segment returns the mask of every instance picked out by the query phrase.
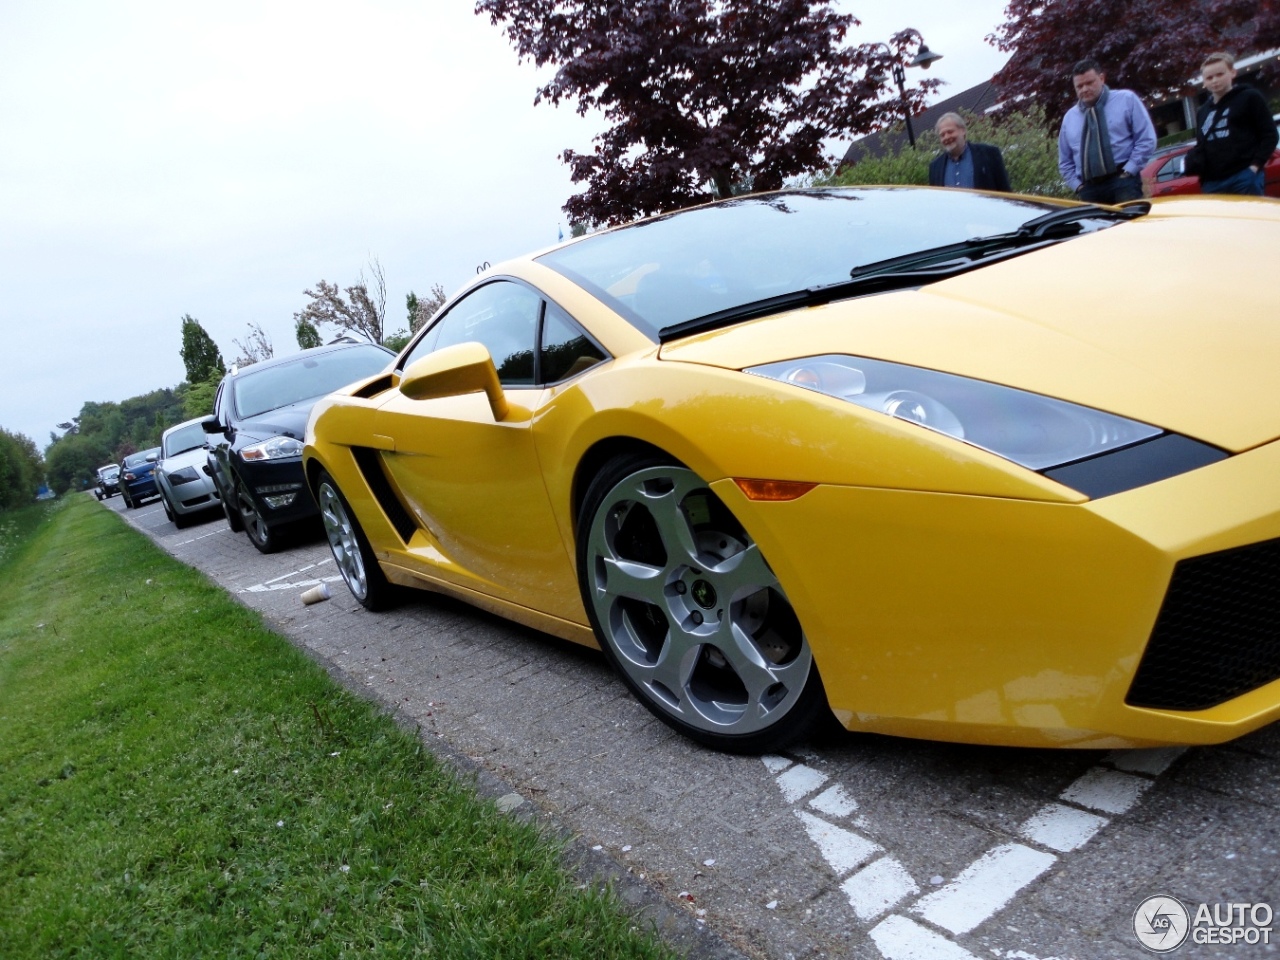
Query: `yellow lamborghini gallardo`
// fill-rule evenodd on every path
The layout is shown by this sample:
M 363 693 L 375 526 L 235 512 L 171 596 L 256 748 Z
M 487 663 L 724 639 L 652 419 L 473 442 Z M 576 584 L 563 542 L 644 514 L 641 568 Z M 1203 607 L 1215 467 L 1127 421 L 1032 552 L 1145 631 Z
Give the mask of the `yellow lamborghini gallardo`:
M 560 637 L 600 647 L 628 687 L 655 715 L 694 740 L 729 751 L 774 750 L 832 715 L 848 729 L 981 743 L 1091 748 L 1223 742 L 1280 716 L 1280 303 L 1273 274 L 1280 254 L 1280 204 L 1270 200 L 1197 198 L 1103 207 L 959 190 L 878 188 L 805 190 L 746 196 L 603 231 L 491 269 L 453 297 L 386 370 L 317 403 L 308 427 L 304 467 L 338 565 L 355 596 L 370 609 L 386 604 L 403 585 L 446 593 Z

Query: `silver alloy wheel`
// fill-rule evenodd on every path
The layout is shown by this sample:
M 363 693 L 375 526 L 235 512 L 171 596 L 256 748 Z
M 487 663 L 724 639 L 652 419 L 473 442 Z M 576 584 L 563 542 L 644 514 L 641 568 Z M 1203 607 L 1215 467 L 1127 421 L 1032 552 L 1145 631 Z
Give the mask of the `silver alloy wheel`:
M 272 533 L 257 506 L 247 493 L 237 487 L 237 497 L 239 512 L 246 532 L 252 542 L 262 550 L 271 544 Z
M 354 526 L 336 489 L 327 480 L 321 482 L 318 489 L 318 501 L 325 531 L 337 566 L 353 595 L 360 601 L 368 595 L 368 582 L 357 536 Z
M 813 666 L 811 653 L 796 615 L 760 550 L 705 483 L 686 467 L 649 466 L 624 476 L 608 490 L 591 518 L 585 557 L 585 590 L 610 650 L 633 686 L 654 705 L 679 722 L 709 734 L 734 736 L 759 733 L 781 722 L 803 697 Z

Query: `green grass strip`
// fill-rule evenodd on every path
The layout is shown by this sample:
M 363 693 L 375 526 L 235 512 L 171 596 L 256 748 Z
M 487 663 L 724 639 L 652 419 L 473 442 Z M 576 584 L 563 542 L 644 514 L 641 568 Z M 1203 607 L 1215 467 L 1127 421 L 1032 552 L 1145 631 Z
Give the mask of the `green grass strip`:
M 0 520 L 0 957 L 266 958 L 271 957 L 591 958 L 672 956 L 663 944 L 638 931 L 611 894 L 584 889 L 561 867 L 561 848 L 532 826 L 499 814 L 377 709 L 335 684 L 322 670 L 200 574 L 181 565 L 86 497 L 62 506 L 30 508 Z

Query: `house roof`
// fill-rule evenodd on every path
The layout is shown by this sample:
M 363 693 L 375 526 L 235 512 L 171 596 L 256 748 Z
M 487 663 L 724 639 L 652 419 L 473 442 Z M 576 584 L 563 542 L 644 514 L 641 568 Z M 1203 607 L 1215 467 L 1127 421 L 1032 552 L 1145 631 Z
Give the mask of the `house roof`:
M 987 81 L 960 92 L 927 108 L 920 113 L 912 116 L 912 126 L 917 135 L 924 131 L 931 131 L 939 117 L 948 112 L 967 112 L 973 114 L 983 114 L 1000 102 L 997 87 L 992 81 Z M 866 136 L 852 142 L 839 164 L 839 167 L 849 166 L 865 158 L 883 156 L 897 151 L 908 141 L 904 125 Z

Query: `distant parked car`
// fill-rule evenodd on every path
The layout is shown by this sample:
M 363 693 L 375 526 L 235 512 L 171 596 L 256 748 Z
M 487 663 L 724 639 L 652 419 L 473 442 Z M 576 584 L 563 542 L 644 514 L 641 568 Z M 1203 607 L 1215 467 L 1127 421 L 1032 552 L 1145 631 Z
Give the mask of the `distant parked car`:
M 132 509 L 140 506 L 143 501 L 158 495 L 154 474 L 154 469 L 160 454 L 160 448 L 156 447 L 126 456 L 120 466 L 120 491 L 127 508 Z
M 120 492 L 119 482 L 120 466 L 116 464 L 107 464 L 96 469 L 98 482 L 94 492 L 97 499 L 101 501 L 109 498 Z
M 1152 197 L 1181 194 L 1201 194 L 1200 180 L 1196 175 L 1187 173 L 1185 169 L 1186 155 L 1194 145 L 1194 140 L 1157 154 L 1143 169 L 1142 176 L 1145 194 Z M 1269 197 L 1280 198 L 1280 149 L 1276 149 L 1264 168 L 1265 179 L 1264 192 Z
M 179 528 L 186 527 L 197 514 L 221 508 L 220 495 L 207 468 L 206 435 L 201 425 L 204 418 L 196 418 L 169 428 L 162 434 L 160 462 L 154 472 L 166 515 Z
M 215 399 L 215 414 L 201 422 L 209 442 L 208 463 L 232 531 L 244 530 L 255 547 L 265 554 L 279 549 L 282 527 L 318 516 L 319 511 L 304 481 L 301 457 L 305 428 L 312 407 L 322 396 L 387 369 L 395 355 L 386 348 L 369 343 L 343 342 L 305 350 L 285 357 L 262 361 L 228 374 L 219 385 Z

